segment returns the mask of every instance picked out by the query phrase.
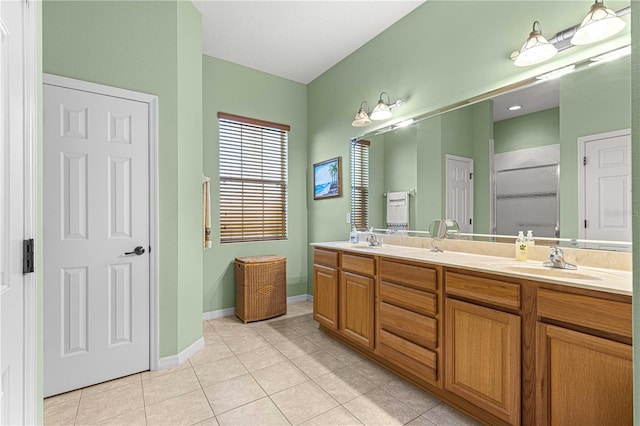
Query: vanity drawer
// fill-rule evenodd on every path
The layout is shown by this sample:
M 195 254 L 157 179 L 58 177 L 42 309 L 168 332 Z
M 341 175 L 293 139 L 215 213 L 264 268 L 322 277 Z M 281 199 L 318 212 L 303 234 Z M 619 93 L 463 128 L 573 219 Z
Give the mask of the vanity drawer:
M 435 268 L 413 265 L 382 259 L 380 263 L 380 274 L 383 279 L 421 289 L 432 291 L 437 291 L 437 271 Z
M 425 315 L 435 316 L 437 313 L 437 298 L 435 294 L 383 281 L 380 284 L 380 297 L 382 302 L 386 302 Z
M 331 251 L 318 249 L 314 249 L 314 263 L 317 264 L 338 268 L 338 252 Z
M 430 350 L 422 347 L 384 330 L 380 331 L 379 353 L 386 359 L 415 375 L 421 379 L 433 382 L 437 382 L 437 354 Z
M 380 329 L 385 330 L 412 342 L 426 347 L 437 348 L 437 320 L 423 315 L 382 302 L 380 304 L 379 313 Z
M 361 256 L 353 255 L 342 253 L 342 269 L 348 271 L 369 275 L 375 275 L 375 262 L 374 258 Z
M 520 286 L 517 284 L 452 272 L 446 272 L 445 277 L 445 285 L 447 294 L 461 297 L 491 304 L 498 306 L 515 309 L 520 309 Z
M 537 294 L 537 314 L 541 317 L 560 321 L 631 338 L 632 334 L 632 304 L 602 299 L 593 297 L 573 294 L 544 289 L 538 289 Z

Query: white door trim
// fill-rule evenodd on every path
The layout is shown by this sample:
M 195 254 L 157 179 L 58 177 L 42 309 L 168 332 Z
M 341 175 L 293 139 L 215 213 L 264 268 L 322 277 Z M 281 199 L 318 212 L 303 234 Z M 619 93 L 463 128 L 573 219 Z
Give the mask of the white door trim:
M 23 1 L 24 57 L 24 144 L 24 239 L 34 239 L 36 248 L 40 246 L 40 242 L 36 240 L 37 227 L 36 223 L 37 211 L 37 102 L 37 79 L 36 12 L 37 2 L 33 0 Z M 37 278 L 41 273 L 35 266 L 36 273 L 24 274 L 24 416 L 25 424 L 36 424 L 38 407 L 37 385 L 37 317 Z
M 159 199 L 158 190 L 158 100 L 157 96 L 99 84 L 48 74 L 43 74 L 43 84 L 67 88 L 120 98 L 147 103 L 149 107 L 149 243 L 151 248 L 149 252 L 149 278 L 150 282 L 149 297 L 149 308 L 150 370 L 157 370 L 159 366 L 159 277 L 158 269 L 159 265 L 159 250 L 158 203 Z
M 474 170 L 474 159 L 450 154 L 445 154 L 445 184 L 447 187 L 449 180 L 449 159 L 464 162 L 470 163 L 470 171 L 473 176 Z M 470 233 L 472 233 L 475 225 L 473 222 L 474 218 L 474 181 L 472 177 L 471 181 L 469 197 L 470 209 L 471 222 L 470 227 Z M 447 188 L 445 191 L 445 215 L 449 218 L 448 206 L 448 202 L 449 194 Z
M 585 156 L 586 148 L 586 143 L 593 141 L 631 135 L 631 131 L 629 128 L 620 130 L 585 136 L 579 137 L 577 138 L 578 148 L 578 156 L 577 160 L 578 164 L 578 213 L 579 235 L 579 239 L 585 239 L 586 235 L 586 231 L 583 225 L 585 219 L 586 207 L 585 169 L 583 164 L 583 160 Z

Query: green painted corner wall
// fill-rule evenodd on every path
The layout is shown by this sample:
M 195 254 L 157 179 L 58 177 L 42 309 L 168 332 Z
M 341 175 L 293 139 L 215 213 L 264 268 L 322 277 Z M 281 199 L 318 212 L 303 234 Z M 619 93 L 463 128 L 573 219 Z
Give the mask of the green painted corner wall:
M 186 3 L 174 1 L 105 1 L 101 2 L 71 1 L 47 1 L 42 3 L 43 13 L 43 72 L 156 95 L 159 100 L 159 248 L 159 300 L 160 357 L 175 355 L 189 344 L 189 340 L 201 333 L 201 319 L 191 311 L 201 305 L 201 273 L 195 272 L 202 269 L 202 253 L 195 250 L 199 243 L 194 223 L 200 223 L 201 199 L 197 194 L 201 187 L 197 177 L 202 174 L 201 145 L 198 141 L 200 124 L 201 109 L 197 107 L 202 80 L 197 77 L 200 55 L 194 55 L 197 44 L 178 53 L 178 43 L 183 47 L 201 37 L 200 17 Z
M 178 191 L 178 274 L 179 278 L 177 306 L 177 349 L 179 353 L 202 336 L 203 263 L 202 192 L 202 173 L 203 124 L 202 65 L 202 20 L 201 15 L 192 2 L 177 1 L 177 90 L 178 94 L 177 123 L 178 127 L 177 152 L 179 190 Z
M 204 144 L 202 152 L 205 174 L 212 178 L 211 192 L 212 236 L 213 247 L 204 252 L 204 298 L 202 308 L 204 313 L 235 307 L 234 261 L 236 257 L 272 254 L 287 256 L 287 296 L 306 294 L 308 290 L 307 263 L 307 211 L 306 196 L 311 185 L 307 180 L 307 89 L 305 85 L 204 55 L 203 60 L 203 78 Z M 288 144 L 288 240 L 280 241 L 220 244 L 220 233 L 217 227 L 219 211 L 218 158 L 219 144 L 217 112 L 223 112 L 290 125 Z

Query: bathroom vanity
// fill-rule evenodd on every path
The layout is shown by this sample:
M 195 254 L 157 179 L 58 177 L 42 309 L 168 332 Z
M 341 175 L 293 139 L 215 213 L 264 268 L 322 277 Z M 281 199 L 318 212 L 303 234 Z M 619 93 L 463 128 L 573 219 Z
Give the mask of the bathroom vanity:
M 484 423 L 494 425 L 581 424 L 632 424 L 632 348 L 631 343 L 632 305 L 631 272 L 582 267 L 575 271 L 544 268 L 540 262 L 517 262 L 507 258 L 455 252 L 433 253 L 426 249 L 391 245 L 371 248 L 364 244 L 334 243 L 314 243 L 314 318 L 325 332 Z

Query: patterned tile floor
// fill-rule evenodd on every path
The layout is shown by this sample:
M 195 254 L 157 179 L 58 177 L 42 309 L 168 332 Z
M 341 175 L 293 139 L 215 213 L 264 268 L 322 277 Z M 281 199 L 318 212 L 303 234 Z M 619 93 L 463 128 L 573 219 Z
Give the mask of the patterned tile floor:
M 423 426 L 446 425 L 477 425 L 474 421 L 319 331 L 317 323 L 312 320 L 312 304 L 307 301 L 289 305 L 287 315 L 270 320 L 245 325 L 233 316 L 203 322 L 203 332 L 206 346 L 188 361 L 175 368 L 137 374 L 45 399 L 44 425 L 85 425 L 94 424 L 117 425 L 331 425 L 400 425 Z

